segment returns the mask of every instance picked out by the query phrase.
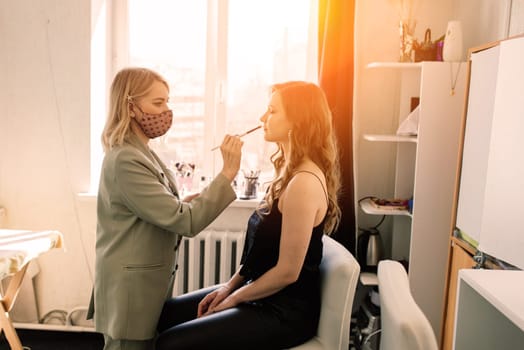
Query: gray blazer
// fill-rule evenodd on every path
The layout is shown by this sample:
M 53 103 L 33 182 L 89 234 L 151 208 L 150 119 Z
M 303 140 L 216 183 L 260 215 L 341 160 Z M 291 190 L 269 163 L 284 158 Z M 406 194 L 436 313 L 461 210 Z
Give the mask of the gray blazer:
M 103 161 L 97 201 L 97 220 L 95 280 L 88 318 L 94 317 L 96 330 L 116 339 L 144 340 L 154 338 L 158 320 L 165 300 L 171 296 L 178 254 L 178 245 L 183 236 L 195 236 L 215 219 L 236 197 L 229 180 L 221 174 L 190 203 L 180 202 L 173 174 L 154 153 L 133 134 L 125 144 L 108 152 Z

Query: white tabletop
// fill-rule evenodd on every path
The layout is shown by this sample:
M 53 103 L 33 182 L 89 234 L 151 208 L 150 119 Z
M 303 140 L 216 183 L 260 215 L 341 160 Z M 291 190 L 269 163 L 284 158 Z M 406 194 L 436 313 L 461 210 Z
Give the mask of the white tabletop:
M 20 270 L 26 263 L 44 253 L 54 248 L 63 248 L 63 237 L 61 233 L 57 231 L 38 231 L 18 230 L 0 229 L 0 279 L 1 279 Z
M 518 327 L 524 331 L 524 271 L 518 270 L 487 270 L 463 269 L 459 271 L 459 278 L 463 280 L 487 300 Z

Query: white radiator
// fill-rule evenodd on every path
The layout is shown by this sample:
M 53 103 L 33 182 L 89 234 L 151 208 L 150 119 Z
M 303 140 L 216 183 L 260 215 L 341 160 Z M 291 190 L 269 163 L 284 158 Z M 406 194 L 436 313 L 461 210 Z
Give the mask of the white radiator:
M 225 282 L 235 273 L 239 265 L 245 236 L 245 232 L 235 231 L 237 232 L 223 231 L 207 230 L 192 238 L 183 238 L 179 251 L 177 275 L 174 284 L 173 295 L 175 296 L 209 286 Z

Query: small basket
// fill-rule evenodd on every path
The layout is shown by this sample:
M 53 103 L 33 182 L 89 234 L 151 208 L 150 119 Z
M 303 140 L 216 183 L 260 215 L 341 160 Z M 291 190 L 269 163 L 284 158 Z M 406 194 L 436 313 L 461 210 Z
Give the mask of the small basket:
M 419 43 L 415 40 L 414 47 L 414 53 L 415 51 L 414 58 L 415 62 L 426 61 L 433 61 L 437 60 L 437 47 L 436 43 L 431 41 L 431 29 L 427 28 L 425 34 L 424 42 Z

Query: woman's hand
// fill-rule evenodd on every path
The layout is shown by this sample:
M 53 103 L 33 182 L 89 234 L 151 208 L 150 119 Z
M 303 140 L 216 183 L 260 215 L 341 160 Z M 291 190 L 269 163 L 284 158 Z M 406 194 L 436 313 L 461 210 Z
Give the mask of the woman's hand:
M 197 318 L 203 316 L 213 313 L 216 306 L 218 304 L 222 301 L 227 298 L 231 291 L 228 286 L 221 286 L 221 287 L 206 295 L 201 301 L 198 306 Z
M 236 306 L 240 303 L 238 299 L 236 298 L 234 293 L 225 298 L 222 302 L 218 303 L 215 307 L 211 307 L 209 308 L 207 313 L 203 314 L 205 315 L 221 311 L 227 309 L 232 308 Z
M 241 150 L 243 143 L 238 136 L 226 135 L 220 147 L 221 152 L 223 160 L 223 167 L 221 173 L 225 176 L 231 181 L 233 181 L 240 168 Z

